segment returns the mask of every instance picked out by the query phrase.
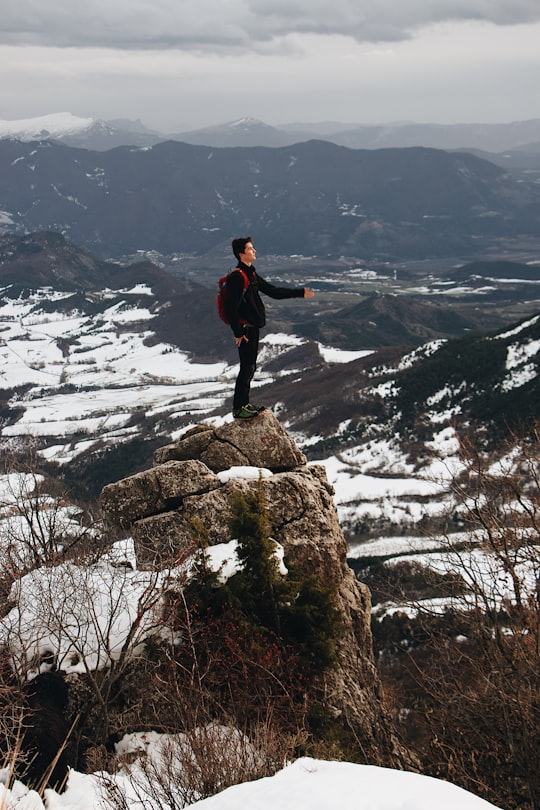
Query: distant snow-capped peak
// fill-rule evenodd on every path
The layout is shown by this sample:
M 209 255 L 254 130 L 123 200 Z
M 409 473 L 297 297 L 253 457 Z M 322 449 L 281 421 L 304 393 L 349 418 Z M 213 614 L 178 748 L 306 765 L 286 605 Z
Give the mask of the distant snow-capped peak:
M 14 137 L 23 140 L 31 140 L 44 137 L 56 138 L 74 134 L 84 131 L 96 123 L 95 119 L 78 117 L 68 112 L 62 112 L 28 119 L 12 120 L 0 120 L 0 138 Z
M 231 128 L 242 128 L 265 127 L 269 127 L 264 122 L 258 119 L 251 117 L 245 117 L 232 121 L 224 126 Z

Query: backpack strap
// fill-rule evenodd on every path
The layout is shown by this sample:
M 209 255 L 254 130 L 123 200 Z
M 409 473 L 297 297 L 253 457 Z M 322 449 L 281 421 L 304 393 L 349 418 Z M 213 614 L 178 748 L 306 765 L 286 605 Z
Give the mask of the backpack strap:
M 249 286 L 249 279 L 246 272 L 238 266 L 237 270 L 242 276 L 244 285 L 242 295 L 242 299 L 245 299 L 245 295 L 247 290 Z M 243 325 L 247 324 L 247 320 L 246 322 L 245 319 L 240 319 L 240 321 Z
M 249 279 L 246 273 L 242 268 L 238 267 L 232 272 L 235 272 L 237 271 L 242 275 L 244 287 L 244 291 L 248 289 L 249 283 Z

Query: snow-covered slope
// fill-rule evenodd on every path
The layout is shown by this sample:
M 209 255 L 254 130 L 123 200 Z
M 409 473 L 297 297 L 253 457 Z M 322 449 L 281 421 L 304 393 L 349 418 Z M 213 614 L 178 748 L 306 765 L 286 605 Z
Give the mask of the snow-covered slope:
M 10 120 L 0 120 L 0 138 L 16 138 L 23 141 L 28 141 L 46 138 L 56 139 L 82 132 L 86 130 L 96 123 L 95 119 L 79 117 L 67 112 L 61 112 L 28 119 Z
M 10 417 L 5 410 L 0 429 L 3 443 L 28 438 L 39 441 L 42 456 L 64 465 L 96 445 L 103 447 L 146 435 L 150 429 L 166 443 L 174 437 L 175 431 L 204 420 L 210 413 L 229 410 L 237 368 L 225 362 L 197 363 L 184 351 L 157 336 L 153 322 L 170 303 L 160 301 L 148 285 L 138 284 L 130 288 L 96 291 L 77 298 L 70 292 L 41 288 L 13 298 L 9 287 L 0 290 L 0 398 L 7 398 Z M 271 382 L 272 376 L 264 370 L 264 364 L 294 349 L 301 340 L 292 336 L 267 334 L 262 341 L 256 385 Z M 341 352 L 325 350 L 337 362 Z M 290 367 L 289 373 L 302 370 Z
M 62 312 L 60 304 L 70 294 L 41 289 L 23 299 L 0 301 L 0 389 L 8 390 L 27 385 L 25 393 L 14 394 L 12 405 L 21 409 L 19 420 L 2 428 L 2 437 L 42 437 L 45 455 L 53 460 L 65 463 L 97 441 L 116 442 L 138 433 L 131 420 L 137 413 L 166 415 L 181 412 L 195 412 L 199 417 L 221 405 L 230 391 L 231 375 L 224 363 L 206 364 L 191 363 L 187 355 L 171 344 L 160 343 L 153 338 L 151 306 L 156 304 L 150 288 L 138 287 L 121 291 L 103 290 L 105 307 L 98 317 L 90 318 L 82 311 Z M 59 303 L 58 310 L 50 307 L 55 299 Z
M 22 142 L 41 141 L 54 141 L 79 148 L 100 151 L 108 150 L 121 145 L 150 146 L 166 138 L 158 133 L 147 130 L 141 122 L 108 122 L 103 120 L 76 116 L 68 112 L 60 112 L 29 119 L 13 120 L 0 120 L 0 140 L 11 139 Z

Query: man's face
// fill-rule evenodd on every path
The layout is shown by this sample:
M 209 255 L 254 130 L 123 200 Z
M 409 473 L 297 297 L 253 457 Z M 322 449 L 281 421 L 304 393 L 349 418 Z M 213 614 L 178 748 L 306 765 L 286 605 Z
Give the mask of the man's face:
M 255 261 L 256 257 L 256 251 L 251 242 L 247 242 L 243 253 L 240 253 L 240 258 L 243 263 L 249 266 Z

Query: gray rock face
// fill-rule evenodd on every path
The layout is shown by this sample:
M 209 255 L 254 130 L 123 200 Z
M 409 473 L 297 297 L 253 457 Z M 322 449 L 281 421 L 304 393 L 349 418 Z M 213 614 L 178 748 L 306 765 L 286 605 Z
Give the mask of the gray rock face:
M 267 468 L 274 472 L 289 470 L 306 463 L 306 458 L 279 423 L 271 411 L 264 411 L 256 418 L 244 421 L 239 420 L 214 429 L 196 429 L 178 442 L 158 449 L 155 454 L 155 463 L 160 464 L 172 460 L 200 459 L 214 472 L 222 471 L 234 466 L 254 466 Z
M 185 497 L 214 489 L 220 486 L 220 481 L 205 464 L 196 460 L 184 461 L 170 461 L 103 488 L 100 498 L 100 505 L 111 521 L 123 529 L 129 529 L 135 520 L 166 511 L 181 505 Z
M 101 507 L 109 521 L 133 534 L 139 567 L 159 568 L 172 565 L 194 548 L 200 535 L 211 545 L 231 540 L 228 524 L 230 493 L 235 490 L 247 491 L 259 482 L 242 476 L 230 477 L 216 474 L 237 466 L 254 466 L 271 470 L 274 474 L 261 478 L 273 538 L 284 547 L 285 564 L 308 576 L 314 574 L 327 586 L 332 587 L 343 621 L 338 647 L 338 665 L 325 676 L 324 688 L 328 707 L 358 737 L 373 763 L 412 767 L 410 759 L 397 743 L 381 703 L 380 685 L 374 662 L 370 626 L 370 594 L 368 589 L 357 581 L 346 561 L 347 548 L 333 500 L 333 491 L 322 466 L 307 466 L 304 456 L 271 412 L 266 411 L 250 421 L 229 423 L 217 428 L 196 428 L 179 441 L 156 451 L 152 469 L 105 487 L 101 496 Z

